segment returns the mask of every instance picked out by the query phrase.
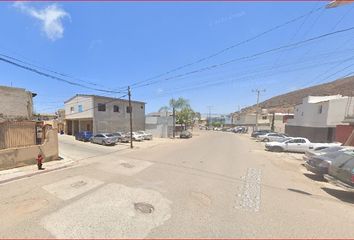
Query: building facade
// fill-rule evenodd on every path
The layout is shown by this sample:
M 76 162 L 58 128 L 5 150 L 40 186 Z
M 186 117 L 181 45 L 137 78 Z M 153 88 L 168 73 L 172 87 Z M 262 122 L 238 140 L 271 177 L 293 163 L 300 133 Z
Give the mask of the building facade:
M 74 135 L 80 131 L 92 131 L 94 134 L 102 132 L 114 132 L 121 131 L 125 132 L 129 131 L 130 127 L 129 105 L 127 100 L 94 95 L 90 95 L 78 94 L 66 101 L 65 102 L 65 132 L 70 135 Z M 132 107 L 133 131 L 145 130 L 145 103 L 138 101 L 131 101 Z
M 17 88 L 4 86 L 0 86 L 0 120 L 32 120 L 33 114 L 33 98 L 36 94 L 21 88 Z
M 263 109 L 259 115 L 258 113 L 257 125 L 258 123 L 258 129 L 262 129 L 269 130 L 273 127 L 271 126 L 274 125 L 274 131 L 277 132 L 284 133 L 285 131 L 285 125 L 290 118 L 291 120 L 294 116 L 294 114 L 290 113 L 270 113 L 265 109 Z M 233 114 L 233 121 L 234 125 L 239 126 L 244 126 L 248 127 L 255 128 L 256 124 L 256 113 L 237 113 Z
M 346 111 L 346 107 L 348 103 L 348 97 L 339 95 L 333 95 L 331 96 L 309 96 L 303 99 L 302 104 L 297 105 L 294 112 L 295 116 L 294 119 L 288 121 L 286 125 L 286 133 L 295 137 L 305 137 L 314 142 L 331 142 L 336 140 L 336 126 L 342 123 L 345 117 Z

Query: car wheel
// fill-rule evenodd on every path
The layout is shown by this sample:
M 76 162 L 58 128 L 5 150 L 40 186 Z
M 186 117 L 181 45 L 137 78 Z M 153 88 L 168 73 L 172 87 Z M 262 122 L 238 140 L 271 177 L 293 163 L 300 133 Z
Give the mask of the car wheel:
M 269 142 L 269 140 L 270 139 L 267 138 L 263 139 L 263 142 Z
M 283 148 L 276 146 L 277 147 L 273 147 L 272 150 L 272 151 L 277 152 L 283 152 Z
M 102 141 L 102 144 L 105 146 L 108 144 L 104 141 Z

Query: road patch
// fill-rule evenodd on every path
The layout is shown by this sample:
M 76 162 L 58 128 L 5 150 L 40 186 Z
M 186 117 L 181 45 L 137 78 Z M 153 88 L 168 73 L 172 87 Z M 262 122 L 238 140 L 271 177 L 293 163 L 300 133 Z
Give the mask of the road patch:
M 155 191 L 138 188 L 133 188 L 114 183 L 103 186 L 96 191 L 57 211 L 45 217 L 41 220 L 41 225 L 52 234 L 55 238 L 143 238 L 147 236 L 152 229 L 161 225 L 171 217 L 171 202 L 162 196 L 159 192 Z
M 104 182 L 94 179 L 83 176 L 76 176 L 74 177 L 68 178 L 58 182 L 43 186 L 42 188 L 50 193 L 63 200 L 68 200 L 82 194 L 103 184 Z

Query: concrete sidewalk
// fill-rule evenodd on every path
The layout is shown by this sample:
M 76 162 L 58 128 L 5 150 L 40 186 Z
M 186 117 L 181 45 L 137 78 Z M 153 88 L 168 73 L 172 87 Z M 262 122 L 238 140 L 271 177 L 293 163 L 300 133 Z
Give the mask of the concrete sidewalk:
M 32 165 L 21 167 L 5 170 L 0 171 L 0 184 L 2 184 L 16 180 L 32 176 L 49 172 L 60 169 L 66 168 L 70 166 L 74 165 L 75 161 L 67 158 L 66 159 L 56 160 L 57 161 L 44 162 L 43 165 L 44 170 L 39 170 L 37 169 L 37 165 Z

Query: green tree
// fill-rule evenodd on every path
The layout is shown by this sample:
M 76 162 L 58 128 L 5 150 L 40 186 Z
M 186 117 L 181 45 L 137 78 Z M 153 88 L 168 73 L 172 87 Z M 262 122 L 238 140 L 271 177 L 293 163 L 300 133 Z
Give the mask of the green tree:
M 175 131 L 176 115 L 176 111 L 181 110 L 181 109 L 189 107 L 190 109 L 189 101 L 186 99 L 179 97 L 177 100 L 173 98 L 169 101 L 170 108 L 172 108 L 173 114 L 173 137 L 175 137 Z
M 177 123 L 182 125 L 186 130 L 186 128 L 194 123 L 194 121 L 196 114 L 189 106 L 182 108 L 181 110 L 177 112 L 176 117 L 176 121 Z

